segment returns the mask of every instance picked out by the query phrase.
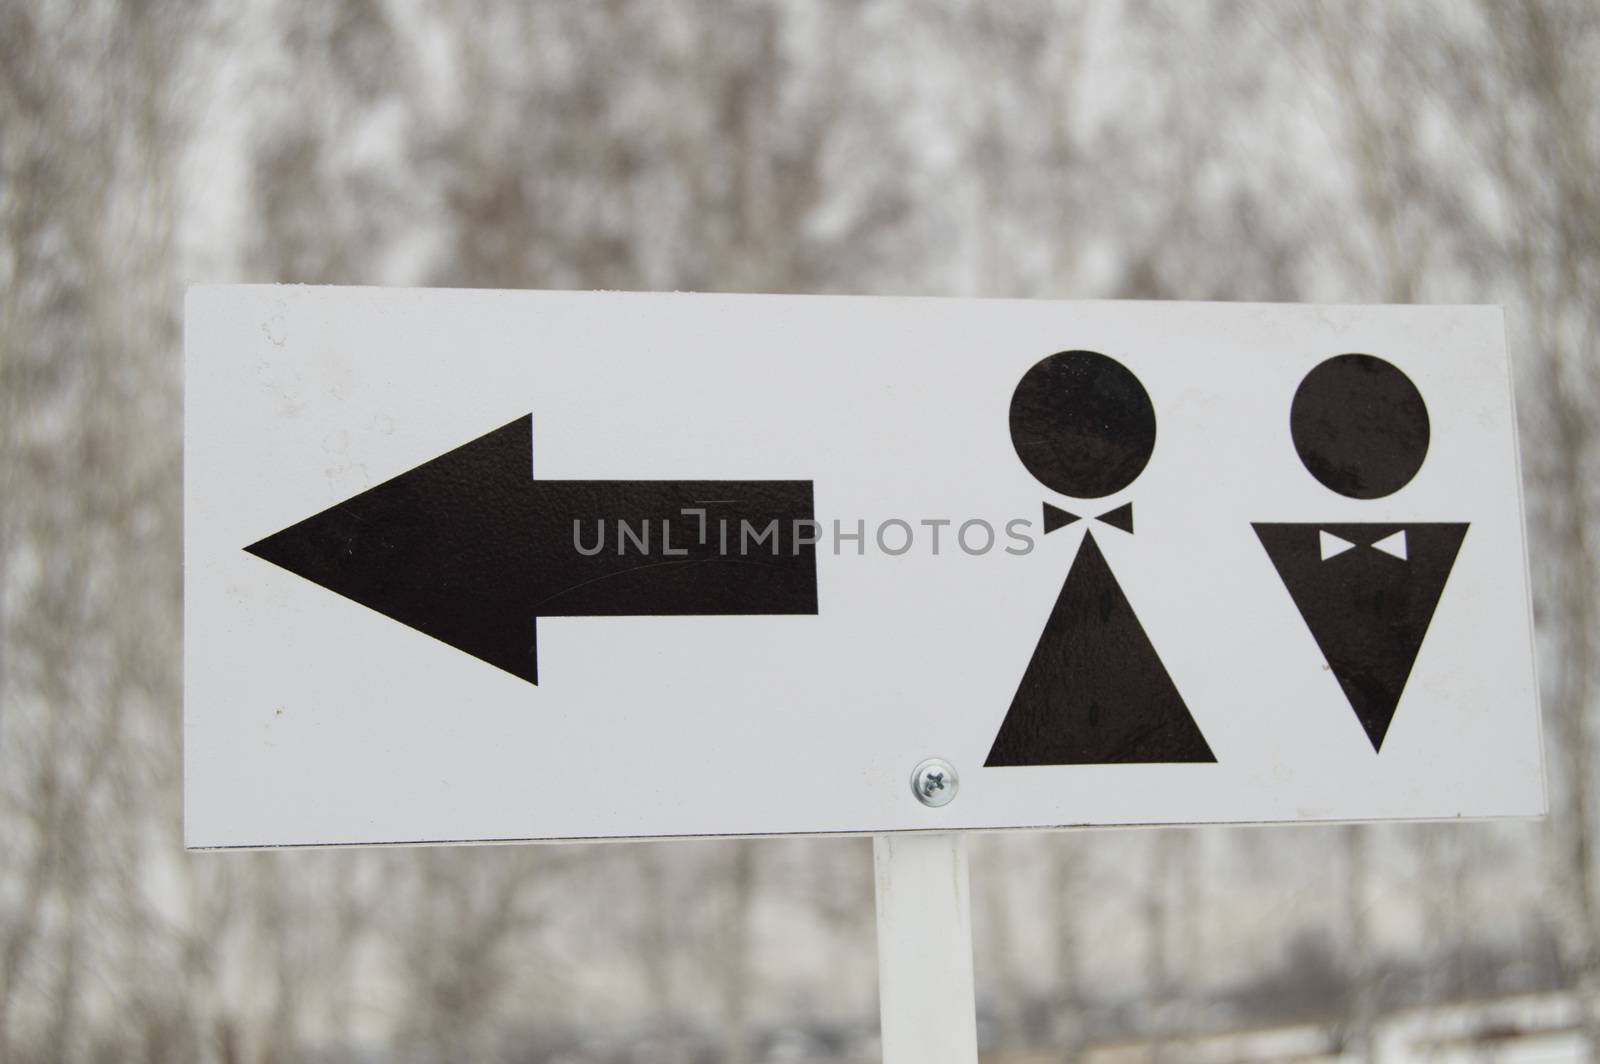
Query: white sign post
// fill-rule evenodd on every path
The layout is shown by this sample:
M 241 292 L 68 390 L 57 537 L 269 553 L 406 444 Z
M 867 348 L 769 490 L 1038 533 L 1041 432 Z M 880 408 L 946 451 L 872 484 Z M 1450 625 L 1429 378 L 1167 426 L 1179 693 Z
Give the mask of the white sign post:
M 1347 821 L 1541 815 L 1545 802 L 1515 426 L 1501 312 L 1486 307 L 1347 307 L 365 289 L 238 286 L 192 288 L 187 306 L 185 466 L 185 836 L 197 848 L 853 833 L 876 835 L 885 1046 L 890 1056 L 972 1043 L 965 858 L 956 831 L 1096 825 Z M 638 787 L 667 757 L 686 767 L 668 787 Z
M 890 1064 L 921 1062 L 977 1063 L 977 1045 L 966 836 L 942 833 L 907 833 L 874 837 L 881 1036 L 884 1060 Z

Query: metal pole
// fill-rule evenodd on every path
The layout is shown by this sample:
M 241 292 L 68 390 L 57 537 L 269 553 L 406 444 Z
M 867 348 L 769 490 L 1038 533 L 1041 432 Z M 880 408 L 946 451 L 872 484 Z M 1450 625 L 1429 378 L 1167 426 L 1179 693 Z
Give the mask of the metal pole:
M 917 833 L 874 836 L 874 844 L 882 1052 L 886 1064 L 978 1064 L 966 837 L 957 834 Z

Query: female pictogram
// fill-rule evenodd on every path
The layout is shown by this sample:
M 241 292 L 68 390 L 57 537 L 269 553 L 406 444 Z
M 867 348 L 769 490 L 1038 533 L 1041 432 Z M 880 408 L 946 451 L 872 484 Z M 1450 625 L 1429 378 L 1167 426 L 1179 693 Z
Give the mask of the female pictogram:
M 1252 525 L 1374 748 L 1380 750 L 1469 525 L 1461 523 L 1257 523 Z M 1305 468 L 1326 488 L 1355 500 L 1376 500 L 1398 492 L 1417 475 L 1428 452 L 1431 430 L 1425 402 L 1413 382 L 1395 365 L 1373 355 L 1352 353 L 1328 358 L 1310 371 L 1297 389 L 1289 411 L 1292 442 Z
M 1086 533 L 986 760 L 988 766 L 1163 762 L 1211 762 L 1215 759 L 1090 532 Z M 1153 451 L 1156 433 L 1155 411 L 1143 385 L 1125 366 L 1106 355 L 1082 350 L 1056 353 L 1035 364 L 1017 384 L 1010 407 L 1010 433 L 1015 450 L 1029 472 L 1050 490 L 1081 499 L 1100 499 L 1126 489 L 1145 468 Z M 1101 522 L 1131 534 L 1134 526 L 1131 502 L 1097 516 Z M 1044 508 L 1046 533 L 1078 520 L 1078 516 L 1046 502 Z

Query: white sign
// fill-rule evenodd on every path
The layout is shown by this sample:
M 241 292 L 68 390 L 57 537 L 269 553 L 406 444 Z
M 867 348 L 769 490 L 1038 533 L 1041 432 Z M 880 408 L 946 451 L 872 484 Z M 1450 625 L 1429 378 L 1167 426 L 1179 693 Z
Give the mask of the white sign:
M 193 847 L 869 832 L 1090 825 L 1539 815 L 1545 807 L 1516 439 L 1501 311 L 1483 307 L 1354 307 L 247 287 L 192 288 L 186 313 L 186 842 Z

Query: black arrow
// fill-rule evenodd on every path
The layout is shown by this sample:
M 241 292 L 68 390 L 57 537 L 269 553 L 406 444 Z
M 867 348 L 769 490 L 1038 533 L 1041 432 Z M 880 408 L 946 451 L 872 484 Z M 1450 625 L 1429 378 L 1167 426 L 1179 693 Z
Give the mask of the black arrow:
M 543 616 L 744 615 L 816 614 L 817 604 L 812 483 L 808 481 L 537 481 L 533 478 L 532 419 L 530 414 L 244 548 L 249 552 L 536 685 L 536 617 Z

